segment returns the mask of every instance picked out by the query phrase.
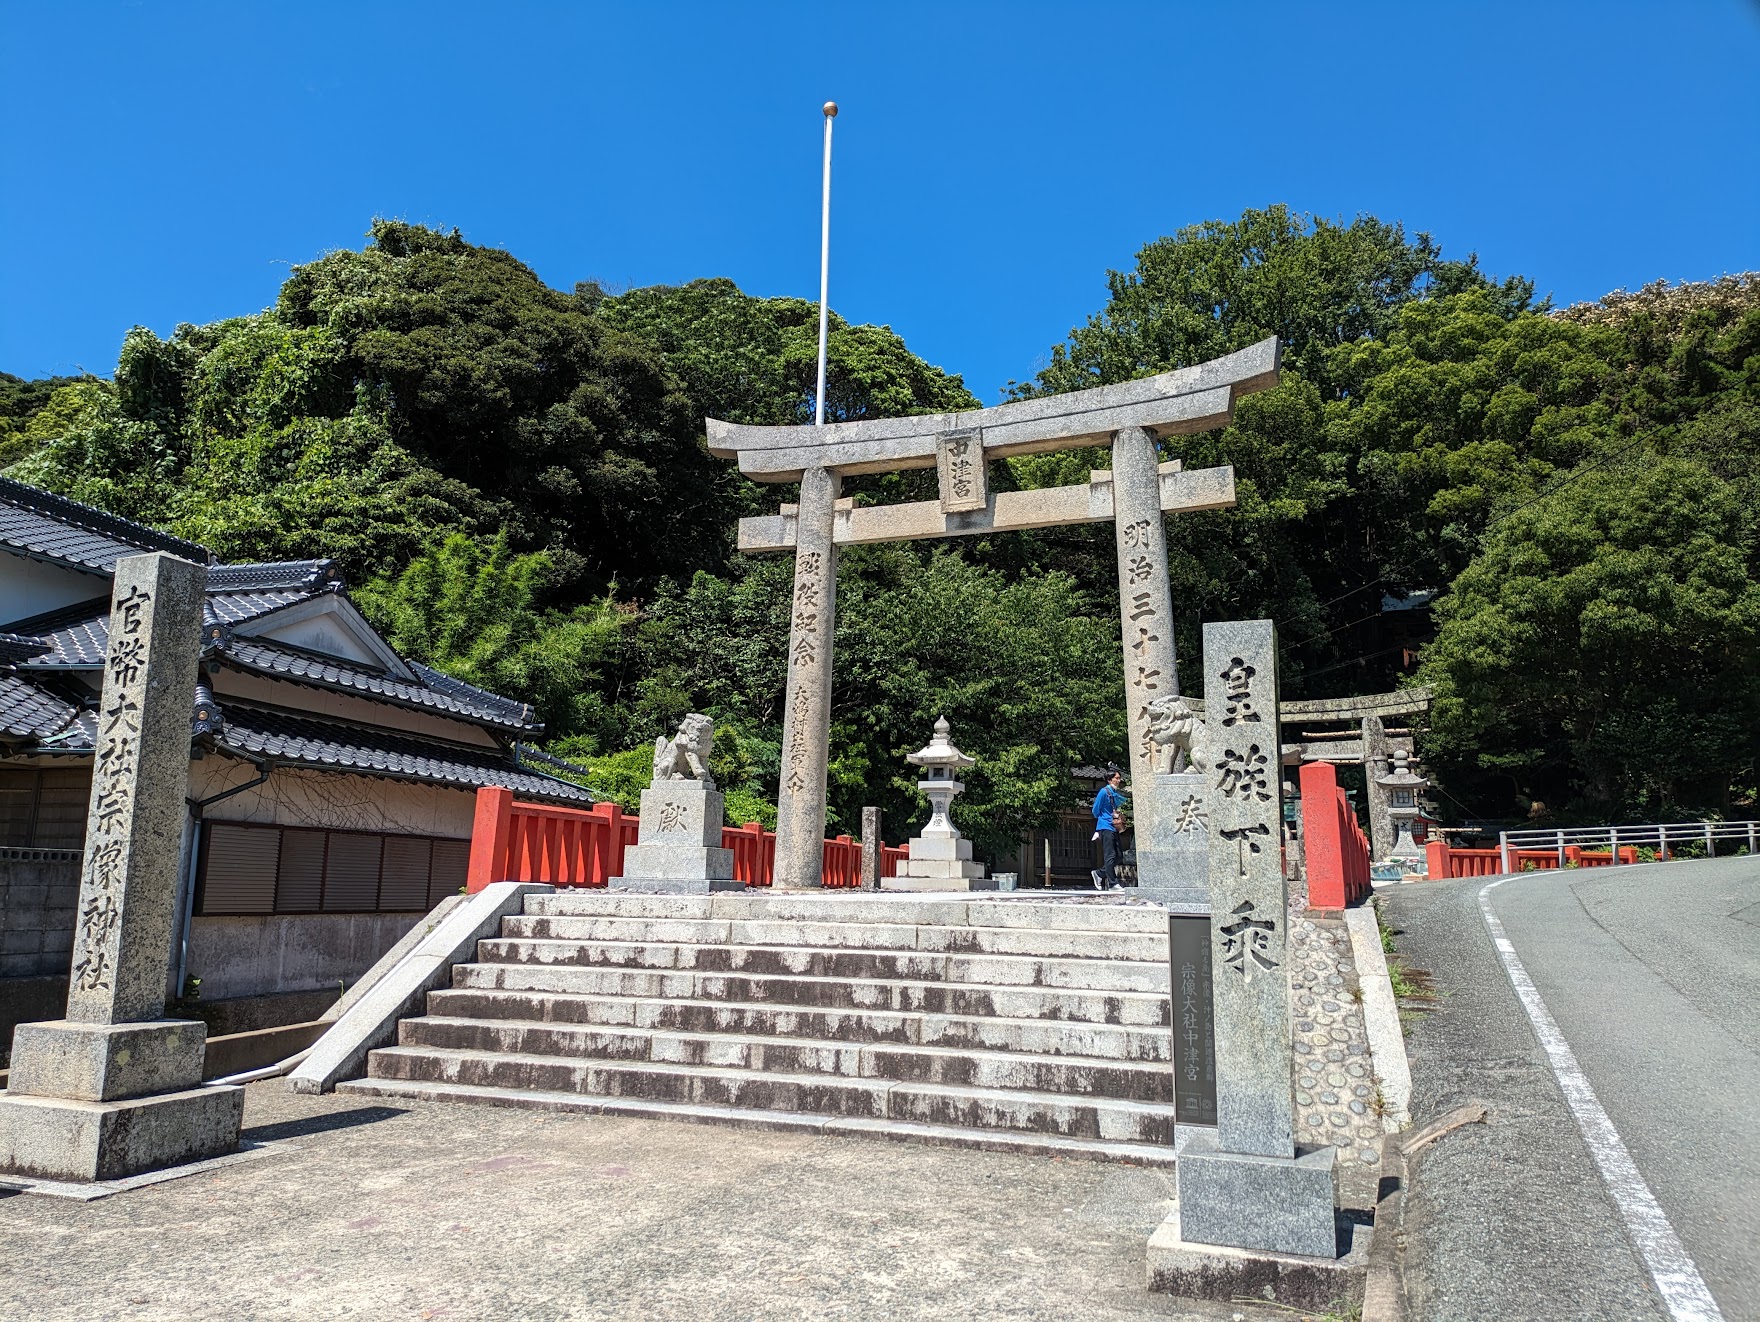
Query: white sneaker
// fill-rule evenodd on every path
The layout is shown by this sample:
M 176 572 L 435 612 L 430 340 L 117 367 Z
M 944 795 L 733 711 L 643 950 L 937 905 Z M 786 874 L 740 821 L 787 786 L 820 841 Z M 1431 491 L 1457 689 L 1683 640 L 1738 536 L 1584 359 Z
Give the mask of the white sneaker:
M 1104 890 L 1106 887 L 1102 873 L 1098 870 L 1091 870 L 1091 877 L 1095 890 Z

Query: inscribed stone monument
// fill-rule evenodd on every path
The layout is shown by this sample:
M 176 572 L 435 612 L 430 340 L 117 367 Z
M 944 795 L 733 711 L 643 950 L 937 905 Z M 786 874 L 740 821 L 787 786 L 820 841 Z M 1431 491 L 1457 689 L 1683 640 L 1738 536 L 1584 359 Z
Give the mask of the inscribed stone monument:
M 1281 796 L 1275 630 L 1269 620 L 1206 624 L 1203 635 L 1211 823 L 1212 991 L 1214 1022 L 1217 1130 L 1188 1142 L 1176 1167 L 1178 1235 L 1186 1245 L 1215 1245 L 1263 1252 L 1331 1258 L 1337 1254 L 1335 1156 L 1332 1147 L 1297 1153 L 1294 1140 L 1288 957 L 1288 899 L 1281 854 Z
M 105 672 L 96 720 L 96 748 L 65 1020 L 21 1025 L 15 1030 L 9 1091 L 0 1100 L 0 1170 L 62 1180 L 112 1179 L 235 1149 L 242 1115 L 243 1088 L 201 1088 L 205 1049 L 204 1024 L 164 1018 L 186 793 L 206 568 L 163 553 L 122 558 L 115 569 Z

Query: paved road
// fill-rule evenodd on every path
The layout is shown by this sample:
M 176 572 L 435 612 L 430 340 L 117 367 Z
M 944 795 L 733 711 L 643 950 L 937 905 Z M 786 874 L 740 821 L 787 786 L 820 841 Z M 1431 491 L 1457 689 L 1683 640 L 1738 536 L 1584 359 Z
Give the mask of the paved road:
M 1520 876 L 1489 893 L 1506 935 L 1650 1190 L 1729 1320 L 1760 1318 L 1760 1149 L 1751 1116 L 1760 1080 L 1760 860 L 1741 859 Z M 1482 1099 L 1493 1108 L 1489 1124 L 1456 1130 L 1422 1155 L 1409 1204 L 1409 1286 L 1418 1317 L 1442 1319 L 1668 1318 L 1490 938 L 1478 901 L 1481 879 L 1383 891 L 1384 911 L 1410 964 L 1429 970 L 1441 995 L 1437 1008 L 1410 1029 L 1415 1122 L 1423 1124 L 1465 1100 Z

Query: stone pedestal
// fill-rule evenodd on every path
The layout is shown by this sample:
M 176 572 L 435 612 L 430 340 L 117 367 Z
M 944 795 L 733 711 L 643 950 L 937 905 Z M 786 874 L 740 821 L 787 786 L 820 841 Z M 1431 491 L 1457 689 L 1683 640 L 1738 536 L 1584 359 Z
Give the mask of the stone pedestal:
M 1137 786 L 1133 795 L 1139 896 L 1179 906 L 1208 905 L 1210 845 L 1205 802 L 1205 778 L 1201 772 L 1189 771 L 1175 774 L 1153 774 Z
M 241 1087 L 201 1088 L 206 1028 L 201 1022 L 174 1020 L 91 1025 L 63 1020 L 21 1024 L 15 1029 L 9 1089 L 0 1101 L 0 1170 L 63 1182 L 121 1178 L 155 1168 L 217 1155 L 234 1148 L 241 1123 L 244 1091 Z
M 885 889 L 909 891 L 980 890 L 994 889 L 994 883 L 987 882 L 985 865 L 972 861 L 972 843 L 962 837 L 932 837 L 926 836 L 911 839 L 907 844 L 908 856 L 899 875 L 884 880 Z
M 1221 1151 L 1214 1136 L 1199 1133 L 1180 1151 L 1176 1177 L 1180 1202 L 1179 1235 L 1185 1241 L 1276 1253 L 1332 1258 L 1339 1252 L 1337 1229 L 1336 1150 L 1330 1146 L 1297 1152 L 1288 1158 Z
M 724 813 L 724 796 L 700 780 L 672 780 L 659 782 L 641 793 L 639 843 L 625 849 L 623 875 L 609 880 L 610 889 L 687 893 L 742 889 L 744 884 L 733 880 L 733 851 L 720 845 Z
M 198 1022 L 163 1020 L 188 779 L 189 745 L 206 569 L 166 554 L 124 557 L 116 565 L 81 880 L 66 1019 L 19 1025 L 14 1034 L 9 1088 L 0 1099 L 0 1171 L 73 1182 L 111 1179 L 230 1152 L 238 1145 L 244 1089 L 200 1087 L 205 1057 L 205 1027 Z

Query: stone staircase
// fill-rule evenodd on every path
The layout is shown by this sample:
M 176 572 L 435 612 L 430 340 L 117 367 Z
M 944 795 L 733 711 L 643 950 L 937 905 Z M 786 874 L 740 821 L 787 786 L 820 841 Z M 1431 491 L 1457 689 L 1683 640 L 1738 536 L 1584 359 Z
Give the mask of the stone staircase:
M 522 915 L 503 918 L 500 936 L 479 942 L 476 963 L 454 966 L 452 988 L 428 993 L 426 1016 L 402 1020 L 397 1045 L 371 1053 L 367 1078 L 337 1085 L 358 1094 L 641 1116 L 1172 1164 L 1174 1151 L 1167 919 L 1161 908 L 1124 899 L 735 893 L 695 896 L 565 891 L 527 896 Z

